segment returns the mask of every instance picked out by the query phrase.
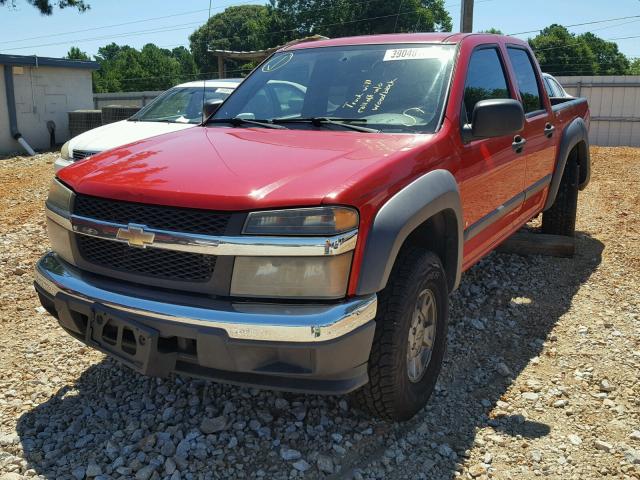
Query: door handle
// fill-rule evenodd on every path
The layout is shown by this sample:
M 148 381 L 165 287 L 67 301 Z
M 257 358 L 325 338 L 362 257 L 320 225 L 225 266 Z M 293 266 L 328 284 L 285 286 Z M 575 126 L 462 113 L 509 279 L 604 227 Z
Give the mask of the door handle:
M 519 135 L 516 135 L 513 140 L 512 145 L 513 150 L 517 153 L 521 153 L 526 143 L 526 139 Z
M 548 139 L 552 137 L 555 130 L 555 127 L 550 123 L 546 123 L 544 130 L 544 133 Z

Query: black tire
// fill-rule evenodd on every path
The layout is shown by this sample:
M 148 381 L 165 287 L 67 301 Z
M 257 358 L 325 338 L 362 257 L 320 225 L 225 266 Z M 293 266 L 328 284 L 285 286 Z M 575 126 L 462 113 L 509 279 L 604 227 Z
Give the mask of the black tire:
M 573 152 L 568 159 L 563 174 L 557 195 L 553 204 L 548 210 L 543 213 L 542 222 L 542 233 L 573 237 L 575 233 L 578 194 L 579 172 L 579 167 L 575 152 Z
M 386 287 L 379 295 L 378 311 L 376 318 L 376 329 L 368 366 L 369 382 L 353 394 L 356 403 L 360 408 L 377 417 L 389 420 L 400 421 L 409 419 L 426 404 L 434 389 L 441 367 L 446 348 L 448 313 L 448 289 L 445 273 L 439 257 L 428 251 L 412 247 L 406 247 L 401 252 L 395 264 Z M 435 337 L 430 359 L 423 376 L 414 383 L 409 378 L 407 363 L 408 338 L 414 311 L 419 295 L 426 289 L 431 290 L 436 305 L 435 310 L 437 312 Z

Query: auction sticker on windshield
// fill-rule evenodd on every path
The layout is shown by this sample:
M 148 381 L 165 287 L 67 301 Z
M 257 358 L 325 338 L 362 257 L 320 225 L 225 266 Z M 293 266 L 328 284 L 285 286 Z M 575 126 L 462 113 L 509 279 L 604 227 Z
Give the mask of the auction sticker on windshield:
M 447 52 L 441 48 L 437 47 L 423 47 L 421 48 L 410 48 L 390 49 L 386 50 L 383 61 L 408 60 L 435 59 L 443 58 L 443 56 L 447 55 Z
M 284 66 L 289 63 L 289 62 L 293 57 L 293 53 L 289 52 L 282 55 L 275 56 L 265 64 L 263 66 L 261 70 L 266 73 L 272 72 Z

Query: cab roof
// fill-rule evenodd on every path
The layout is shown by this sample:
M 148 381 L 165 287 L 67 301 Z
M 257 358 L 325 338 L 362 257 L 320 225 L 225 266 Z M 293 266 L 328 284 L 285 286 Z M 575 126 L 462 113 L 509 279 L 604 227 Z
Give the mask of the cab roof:
M 464 39 L 471 36 L 478 37 L 486 37 L 487 42 L 494 42 L 498 39 L 508 39 L 509 43 L 522 44 L 522 40 L 512 37 L 501 35 L 482 33 L 471 33 L 432 32 L 428 33 L 403 33 L 391 34 L 369 35 L 337 38 L 303 42 L 286 46 L 280 50 L 285 51 L 324 47 L 355 45 L 387 44 L 416 43 L 429 43 L 458 44 Z

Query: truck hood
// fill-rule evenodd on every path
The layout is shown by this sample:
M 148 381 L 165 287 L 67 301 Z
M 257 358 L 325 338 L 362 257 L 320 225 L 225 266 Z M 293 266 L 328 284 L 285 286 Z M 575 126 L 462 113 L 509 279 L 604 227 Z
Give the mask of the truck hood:
M 78 192 L 96 196 L 137 202 L 218 210 L 246 210 L 287 206 L 305 206 L 340 202 L 342 193 L 356 184 L 354 177 L 368 169 L 376 170 L 378 174 L 389 175 L 384 169 L 394 158 L 428 142 L 432 135 L 382 134 L 324 130 L 281 130 L 257 128 L 198 127 L 141 141 L 94 156 L 60 171 L 58 177 Z
M 123 120 L 98 127 L 76 136 L 70 142 L 68 147 L 72 150 L 83 150 L 95 152 L 100 152 L 144 139 L 163 134 L 177 131 L 196 126 L 193 124 L 171 123 L 163 122 L 147 122 Z

